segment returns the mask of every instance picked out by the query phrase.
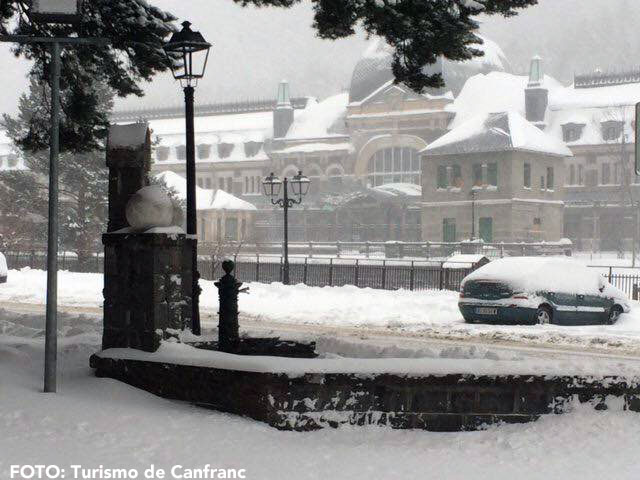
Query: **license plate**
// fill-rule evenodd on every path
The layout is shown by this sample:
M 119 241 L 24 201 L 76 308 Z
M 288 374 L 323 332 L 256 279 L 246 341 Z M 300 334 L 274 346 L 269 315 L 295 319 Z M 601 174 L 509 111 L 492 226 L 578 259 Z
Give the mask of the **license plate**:
M 497 308 L 491 308 L 482 307 L 474 309 L 476 314 L 485 315 L 496 315 L 497 313 Z

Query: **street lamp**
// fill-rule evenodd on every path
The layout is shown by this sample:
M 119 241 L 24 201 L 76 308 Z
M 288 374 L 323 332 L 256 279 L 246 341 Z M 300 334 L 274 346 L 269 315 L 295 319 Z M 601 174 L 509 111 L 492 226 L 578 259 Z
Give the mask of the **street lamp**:
M 273 172 L 263 180 L 263 188 L 265 196 L 269 197 L 272 204 L 283 208 L 284 212 L 284 226 L 283 257 L 284 256 L 282 282 L 286 285 L 290 285 L 288 251 L 288 209 L 296 204 L 300 204 L 303 198 L 308 192 L 311 182 L 300 170 L 290 181 L 285 177 L 282 182 Z M 296 198 L 289 198 L 288 184 L 291 183 L 293 193 Z M 283 197 L 279 198 L 281 187 L 283 187 Z
M 193 255 L 192 272 L 193 281 L 192 298 L 192 330 L 194 334 L 200 335 L 199 298 L 200 290 L 198 285 L 197 258 L 197 238 L 196 183 L 195 148 L 194 119 L 194 88 L 204 75 L 211 46 L 200 33 L 191 30 L 191 22 L 184 21 L 182 30 L 174 33 L 171 38 L 163 47 L 172 63 L 172 70 L 174 78 L 179 81 L 184 90 L 185 100 L 186 144 L 187 226 L 187 234 L 193 236 L 195 242 Z
M 101 38 L 33 36 L 27 35 L 0 35 L 0 42 L 27 44 L 42 44 L 50 47 L 51 60 L 50 71 L 51 103 L 51 114 L 49 170 L 48 210 L 47 282 L 46 299 L 44 379 L 44 392 L 57 392 L 57 301 L 58 243 L 59 229 L 58 225 L 59 177 L 59 132 L 61 51 L 63 45 L 105 45 L 108 40 Z M 82 0 L 32 0 L 28 14 L 32 22 L 44 24 L 72 24 L 80 21 Z

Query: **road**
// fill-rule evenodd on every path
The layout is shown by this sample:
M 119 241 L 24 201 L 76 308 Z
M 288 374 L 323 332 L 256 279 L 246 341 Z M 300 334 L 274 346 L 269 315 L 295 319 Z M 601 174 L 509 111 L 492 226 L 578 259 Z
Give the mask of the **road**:
M 447 338 L 446 335 L 432 336 L 414 332 L 400 332 L 396 330 L 380 328 L 362 328 L 283 323 L 245 316 L 240 316 L 241 332 L 254 336 L 278 336 L 284 339 L 316 341 L 319 354 L 327 356 L 341 355 L 361 358 L 382 357 L 397 357 L 472 358 L 519 360 L 526 358 L 555 359 L 559 361 L 580 362 L 580 358 L 592 360 L 601 359 L 607 362 L 624 362 L 626 366 L 632 366 L 640 371 L 640 345 L 636 347 L 604 350 L 595 346 L 588 348 L 584 346 L 545 344 L 529 345 L 523 342 L 510 341 L 499 338 Z M 15 314 L 44 314 L 44 306 L 40 304 L 9 302 L 2 302 L 2 309 Z M 82 315 L 100 317 L 103 309 L 96 307 L 83 307 L 61 305 L 58 312 L 70 315 Z M 217 323 L 217 315 L 215 311 L 202 310 L 203 336 L 214 336 Z

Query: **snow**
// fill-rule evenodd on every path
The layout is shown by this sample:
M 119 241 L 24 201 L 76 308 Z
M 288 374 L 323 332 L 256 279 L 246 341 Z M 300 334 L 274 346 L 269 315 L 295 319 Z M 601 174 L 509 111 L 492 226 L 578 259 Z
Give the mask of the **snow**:
M 68 330 L 60 340 L 59 366 L 61 373 L 58 394 L 42 394 L 43 337 L 38 334 L 45 320 L 41 316 L 20 316 L 11 335 L 0 335 L 0 432 L 0 477 L 9 479 L 10 464 L 52 464 L 67 468 L 72 464 L 86 467 L 133 468 L 141 474 L 151 465 L 168 470 L 179 464 L 186 468 L 199 468 L 208 463 L 220 468 L 245 468 L 248 479 L 277 480 L 285 478 L 370 480 L 376 478 L 424 479 L 426 464 L 432 478 L 492 480 L 556 478 L 588 480 L 604 478 L 635 479 L 639 471 L 635 450 L 631 448 L 640 436 L 640 414 L 623 410 L 619 402 L 609 400 L 609 411 L 595 411 L 591 405 L 570 404 L 568 414 L 543 416 L 538 422 L 519 425 L 498 425 L 476 432 L 442 433 L 413 430 L 394 430 L 384 427 L 344 427 L 304 433 L 283 432 L 251 420 L 160 398 L 112 379 L 96 378 L 88 366 L 88 356 L 99 348 L 99 318 L 63 317 L 64 322 L 79 325 L 75 332 Z M 0 322 L 7 321 L 6 314 L 1 312 Z
M 565 156 L 572 156 L 571 151 L 560 141 L 543 132 L 525 119 L 518 112 L 511 111 L 507 112 L 482 114 L 472 118 L 433 142 L 421 152 L 432 155 L 447 154 L 457 154 L 514 150 L 537 152 L 550 155 Z
M 522 326 L 465 324 L 458 308 L 459 293 L 451 291 L 438 291 L 376 290 L 351 286 L 339 287 L 313 287 L 298 285 L 247 283 L 251 293 L 240 296 L 241 325 L 245 320 L 268 326 L 274 323 L 298 328 L 351 329 L 360 334 L 377 331 L 385 335 L 394 334 L 401 335 L 405 342 L 410 337 L 425 337 L 445 339 L 538 345 L 589 350 L 640 353 L 640 304 L 631 301 L 631 312 L 622 315 L 615 325 L 600 325 L 573 327 L 553 325 Z M 72 308 L 97 309 L 102 307 L 103 276 L 99 274 L 77 273 L 63 271 L 58 274 L 59 290 L 59 305 Z M 0 305 L 17 303 L 43 305 L 46 297 L 46 272 L 26 268 L 21 270 L 10 270 L 7 283 L 0 285 Z M 200 286 L 204 289 L 200 299 L 204 327 L 217 325 L 218 298 L 217 290 L 212 281 L 201 281 Z
M 111 125 L 109 129 L 108 146 L 111 149 L 119 149 L 117 148 L 132 149 L 137 148 L 145 144 L 147 137 L 148 126 L 147 123 L 134 123 L 136 124 L 116 125 Z
M 474 280 L 496 281 L 508 284 L 517 292 L 523 292 L 534 293 L 540 291 L 552 291 L 566 293 L 598 295 L 600 287 L 606 287 L 609 295 L 624 299 L 626 298 L 623 292 L 610 285 L 605 285 L 603 278 L 599 273 L 574 260 L 549 257 L 510 257 L 495 260 L 473 272 L 465 278 L 464 283 Z
M 486 258 L 484 255 L 478 254 L 456 254 L 449 257 L 445 263 L 443 263 L 443 268 L 454 269 L 460 269 L 469 268 L 473 267 L 473 265 Z
M 220 189 L 214 190 L 206 189 L 196 186 L 196 207 L 198 211 L 213 210 L 253 211 L 257 209 L 254 205 Z M 164 182 L 167 186 L 175 191 L 178 198 L 185 200 L 187 195 L 186 184 L 186 179 L 180 175 L 172 171 L 167 170 L 156 175 L 155 178 Z
M 408 183 L 389 183 L 374 187 L 370 189 L 387 196 L 392 196 L 399 197 L 397 196 L 422 197 L 422 190 L 420 185 Z
M 132 195 L 127 204 L 126 209 L 126 217 L 128 222 L 134 230 L 141 231 L 147 230 L 154 227 L 167 227 L 171 225 L 174 215 L 174 210 L 173 205 L 168 195 L 164 189 L 157 185 L 150 185 L 142 188 Z
M 320 152 L 343 151 L 353 152 L 354 148 L 349 142 L 343 142 L 339 143 L 307 143 L 290 146 L 273 153 L 283 153 L 287 154 L 292 153 L 307 153 Z
M 330 97 L 318 103 L 308 105 L 295 119 L 286 136 L 286 139 L 302 139 L 325 138 L 337 135 L 344 129 L 344 122 L 339 122 L 345 117 L 349 95 L 347 91 Z
M 491 72 L 487 74 L 478 74 L 468 79 L 463 88 L 450 109 L 457 114 L 448 128 L 454 129 L 471 119 L 480 115 L 500 111 L 514 111 L 523 116 L 525 115 L 525 91 L 528 81 L 528 76 L 518 76 L 503 72 Z M 552 77 L 546 75 L 542 86 L 548 89 L 551 93 L 564 87 Z

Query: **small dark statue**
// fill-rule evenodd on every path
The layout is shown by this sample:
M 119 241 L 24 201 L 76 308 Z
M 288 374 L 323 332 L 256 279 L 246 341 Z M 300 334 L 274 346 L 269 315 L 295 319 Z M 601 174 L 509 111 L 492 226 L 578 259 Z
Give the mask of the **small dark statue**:
M 226 274 L 215 284 L 219 291 L 219 350 L 230 353 L 238 352 L 239 344 L 238 303 L 238 294 L 241 292 L 246 293 L 248 288 L 241 289 L 242 282 L 238 282 L 232 274 L 236 264 L 231 260 L 226 260 L 222 262 L 222 268 Z

